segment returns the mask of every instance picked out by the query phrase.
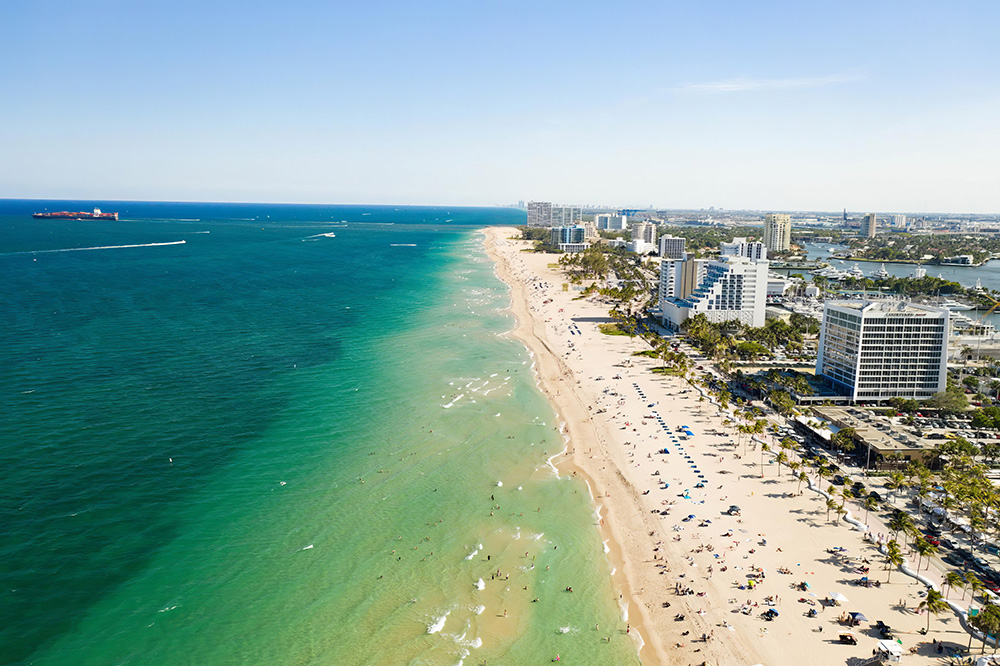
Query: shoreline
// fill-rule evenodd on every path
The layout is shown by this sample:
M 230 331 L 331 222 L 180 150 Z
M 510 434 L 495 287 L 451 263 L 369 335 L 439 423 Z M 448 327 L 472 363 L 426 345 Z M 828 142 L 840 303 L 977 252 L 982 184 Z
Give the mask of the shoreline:
M 635 631 L 640 640 L 636 642 L 641 663 L 649 665 L 670 663 L 658 634 L 653 631 L 645 608 L 633 591 L 638 587 L 633 580 L 635 574 L 622 545 L 623 536 L 617 530 L 618 521 L 632 522 L 625 527 L 643 527 L 637 520 L 629 521 L 629 513 L 634 517 L 638 512 L 620 512 L 609 501 L 609 494 L 622 495 L 628 493 L 624 483 L 614 484 L 611 479 L 602 478 L 581 459 L 579 443 L 583 441 L 597 442 L 602 449 L 605 441 L 594 422 L 590 419 L 583 398 L 576 393 L 572 382 L 560 383 L 573 378 L 573 373 L 551 347 L 546 339 L 536 333 L 537 322 L 531 314 L 523 282 L 515 278 L 504 256 L 498 252 L 491 232 L 504 233 L 504 228 L 486 230 L 486 248 L 488 256 L 494 261 L 497 277 L 509 287 L 511 298 L 510 310 L 515 319 L 515 326 L 506 335 L 519 341 L 533 354 L 538 385 L 563 424 L 563 429 L 569 439 L 569 449 L 554 457 L 554 464 L 576 476 L 581 476 L 588 487 L 593 504 L 600 534 L 608 549 L 607 556 L 613 572 L 611 576 L 615 587 L 628 599 L 627 632 Z M 639 618 L 632 618 L 631 608 L 638 610 Z
M 522 342 L 533 353 L 537 383 L 562 421 L 569 440 L 569 455 L 555 459 L 560 469 L 584 477 L 595 503 L 595 525 L 606 542 L 614 586 L 629 614 L 619 630 L 632 630 L 642 664 L 767 664 L 771 666 L 797 666 L 804 650 L 821 664 L 870 656 L 878 638 L 875 620 L 886 621 L 909 653 L 907 662 L 938 660 L 932 637 L 952 649 L 964 649 L 969 640 L 956 615 L 947 613 L 930 618 L 930 633 L 922 635 L 928 617 L 917 612 L 925 585 L 900 571 L 884 569 L 879 551 L 866 535 L 828 509 L 825 497 L 799 481 L 787 466 L 774 462 L 779 443 L 771 436 L 739 442 L 733 429 L 738 415 L 720 409 L 684 379 L 651 373 L 658 361 L 631 355 L 649 346 L 641 340 L 600 334 L 597 324 L 609 321 L 607 306 L 595 298 L 579 299 L 553 264 L 555 256 L 520 252 L 527 244 L 516 237 L 516 228 L 487 228 L 485 244 L 498 276 L 510 288 L 515 327 L 506 334 Z M 892 506 L 870 514 L 851 500 L 844 507 L 866 522 L 872 541 L 891 532 L 885 524 Z M 838 644 L 847 611 L 864 613 L 872 625 L 853 628 L 859 638 L 856 647 Z M 924 561 L 920 571 L 930 580 L 939 581 L 942 570 Z M 851 599 L 839 609 L 822 601 L 834 592 Z M 878 478 L 865 478 L 864 483 L 885 494 Z M 881 586 L 856 585 L 868 575 Z M 781 618 L 763 618 L 765 610 L 778 610 Z M 737 517 L 728 514 L 730 504 L 742 507 Z

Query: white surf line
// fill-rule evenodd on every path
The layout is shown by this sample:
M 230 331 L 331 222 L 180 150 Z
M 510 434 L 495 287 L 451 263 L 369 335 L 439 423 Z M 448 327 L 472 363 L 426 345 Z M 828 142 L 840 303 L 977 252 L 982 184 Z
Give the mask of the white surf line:
M 186 240 L 179 241 L 139 244 L 112 246 L 102 246 L 45 250 L 39 250 L 5 253 L 3 254 L 10 255 L 36 254 L 43 253 L 54 253 L 80 251 L 87 251 L 146 247 L 154 247 L 186 244 Z

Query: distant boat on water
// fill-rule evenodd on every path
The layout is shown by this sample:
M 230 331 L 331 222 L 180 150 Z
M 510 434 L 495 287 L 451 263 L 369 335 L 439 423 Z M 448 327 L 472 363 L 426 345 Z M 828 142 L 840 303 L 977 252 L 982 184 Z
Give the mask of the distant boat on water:
M 878 270 L 872 272 L 870 277 L 877 279 L 883 279 L 891 277 L 889 273 L 885 268 L 885 264 L 883 263 Z
M 49 212 L 33 213 L 32 217 L 38 219 L 73 219 L 77 220 L 96 219 L 100 219 L 119 220 L 118 212 L 108 213 L 104 213 L 98 208 L 94 208 L 92 212 L 73 212 L 67 211 Z
M 952 311 L 967 311 L 976 309 L 974 305 L 963 303 L 950 299 L 945 299 L 939 305 Z

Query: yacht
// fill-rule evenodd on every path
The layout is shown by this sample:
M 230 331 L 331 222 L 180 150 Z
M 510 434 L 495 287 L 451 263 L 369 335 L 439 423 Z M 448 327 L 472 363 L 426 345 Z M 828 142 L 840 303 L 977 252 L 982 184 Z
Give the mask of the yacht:
M 846 273 L 846 277 L 855 278 L 860 279 L 865 277 L 863 271 L 858 267 L 860 266 L 856 262 Z
M 872 272 L 871 277 L 875 279 L 885 279 L 890 277 L 889 273 L 886 269 L 883 262 L 878 270 Z
M 824 268 L 811 271 L 812 274 L 829 279 L 835 280 L 839 280 L 846 276 L 846 273 L 830 266 Z
M 971 336 L 992 337 L 996 334 L 996 330 L 993 324 L 987 320 L 976 321 L 969 317 L 955 312 L 950 312 L 951 327 L 951 336 Z
M 951 311 L 967 311 L 976 309 L 974 305 L 963 303 L 950 299 L 945 299 L 940 302 L 940 307 L 944 307 Z

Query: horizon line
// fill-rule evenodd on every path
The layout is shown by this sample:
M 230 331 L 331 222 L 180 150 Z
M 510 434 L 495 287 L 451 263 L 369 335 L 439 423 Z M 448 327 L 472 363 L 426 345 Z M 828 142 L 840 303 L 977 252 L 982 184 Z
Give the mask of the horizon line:
M 429 204 L 407 203 L 379 203 L 243 201 L 170 199 L 114 199 L 66 198 L 6 197 L 0 196 L 0 202 L 12 202 L 16 201 L 31 202 L 54 201 L 108 203 L 158 203 L 252 205 L 324 206 L 414 207 L 437 208 L 496 208 L 525 210 L 514 203 L 504 204 L 455 204 L 439 203 Z M 590 206 L 591 209 L 600 210 L 616 208 L 640 211 L 669 211 L 701 213 L 711 215 L 717 213 L 735 213 L 744 212 L 765 214 L 772 213 L 805 214 L 828 214 L 843 215 L 844 208 L 827 210 L 819 209 L 745 208 L 719 208 L 712 210 L 702 207 L 636 206 L 618 205 L 616 206 Z M 897 214 L 912 215 L 980 215 L 1000 217 L 1000 212 L 968 211 L 902 211 L 896 210 L 882 211 L 867 209 L 859 209 L 848 213 L 887 215 Z M 581 204 L 559 204 L 577 206 L 583 208 Z M 524 199 L 525 205 L 532 200 Z

